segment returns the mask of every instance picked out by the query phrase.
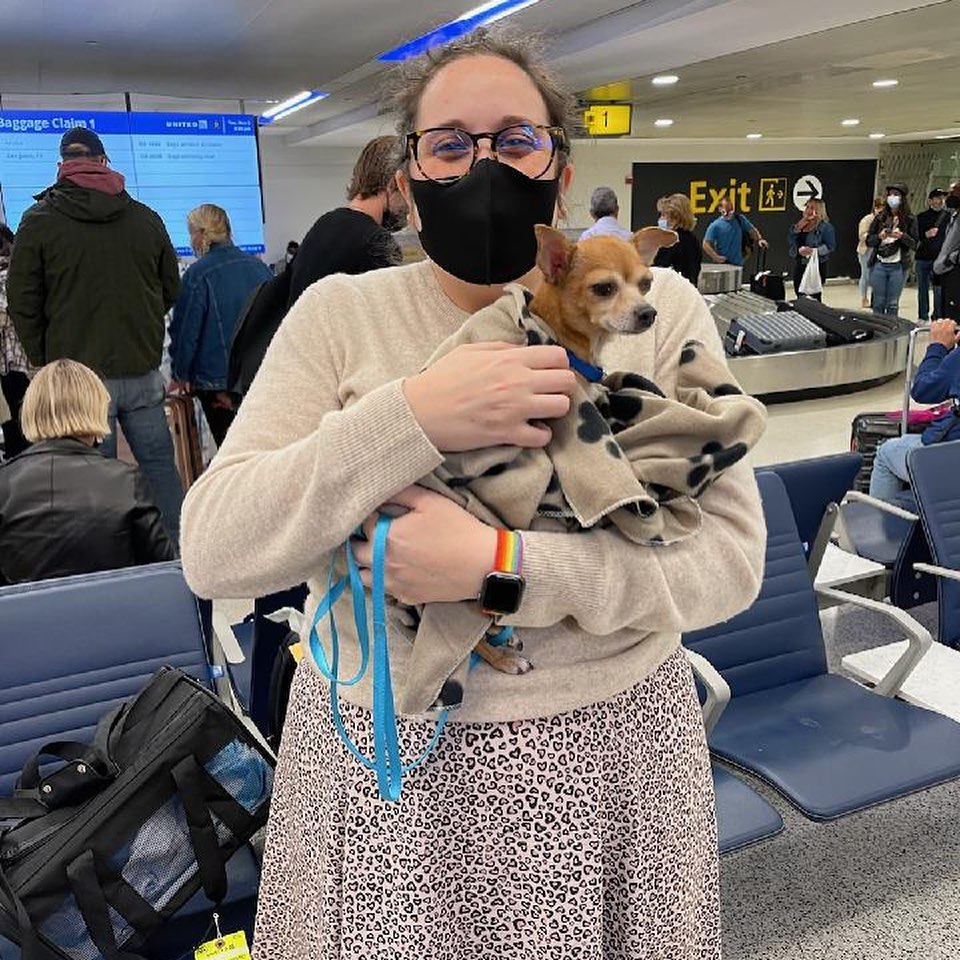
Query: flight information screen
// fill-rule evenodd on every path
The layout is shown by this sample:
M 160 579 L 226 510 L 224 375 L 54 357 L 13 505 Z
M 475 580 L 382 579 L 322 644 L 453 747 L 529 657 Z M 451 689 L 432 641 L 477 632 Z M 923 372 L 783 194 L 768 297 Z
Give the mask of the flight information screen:
M 102 141 L 112 168 L 125 175 L 127 193 L 154 209 L 161 216 L 179 255 L 191 255 L 185 215 L 200 203 L 214 203 L 227 210 L 236 244 L 249 253 L 265 252 L 255 118 L 247 115 L 48 111 L 0 111 L 0 217 L 15 230 L 24 211 L 35 202 L 33 197 L 56 180 L 60 138 L 67 130 L 79 126 L 94 130 Z

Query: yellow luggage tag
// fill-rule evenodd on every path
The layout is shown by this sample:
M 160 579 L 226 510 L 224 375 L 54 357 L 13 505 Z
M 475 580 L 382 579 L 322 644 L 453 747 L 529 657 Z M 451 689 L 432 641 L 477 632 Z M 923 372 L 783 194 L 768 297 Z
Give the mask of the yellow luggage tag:
M 244 930 L 222 936 L 220 931 L 218 914 L 214 913 L 213 920 L 216 931 L 216 939 L 201 944 L 194 952 L 195 960 L 252 960 Z

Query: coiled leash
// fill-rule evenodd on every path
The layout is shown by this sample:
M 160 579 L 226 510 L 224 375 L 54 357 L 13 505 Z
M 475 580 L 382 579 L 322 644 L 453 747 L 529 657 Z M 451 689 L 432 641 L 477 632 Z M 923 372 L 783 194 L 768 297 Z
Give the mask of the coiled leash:
M 392 517 L 381 515 L 376 522 L 373 539 L 372 589 L 373 644 L 371 653 L 365 593 L 351 543 L 345 542 L 347 575 L 335 581 L 335 553 L 331 558 L 328 576 L 328 590 L 315 611 L 309 634 L 309 647 L 315 663 L 330 685 L 331 713 L 337 733 L 349 751 L 365 768 L 375 771 L 381 799 L 396 802 L 400 797 L 403 776 L 418 768 L 436 748 L 450 712 L 445 708 L 438 714 L 435 731 L 423 753 L 411 763 L 405 764 L 401 760 L 387 638 L 385 588 L 385 564 L 387 539 Z M 345 728 L 339 704 L 338 687 L 356 685 L 365 675 L 372 658 L 373 674 L 373 705 L 372 714 L 374 757 L 368 759 L 356 745 Z M 361 660 L 357 673 L 348 679 L 339 678 L 339 637 L 333 608 L 349 584 Z M 317 631 L 317 625 L 324 615 L 329 621 L 331 655 L 328 659 Z M 486 638 L 493 646 L 505 643 L 512 633 L 512 628 L 504 628 L 497 635 Z M 477 655 L 472 655 L 471 666 L 475 665 Z

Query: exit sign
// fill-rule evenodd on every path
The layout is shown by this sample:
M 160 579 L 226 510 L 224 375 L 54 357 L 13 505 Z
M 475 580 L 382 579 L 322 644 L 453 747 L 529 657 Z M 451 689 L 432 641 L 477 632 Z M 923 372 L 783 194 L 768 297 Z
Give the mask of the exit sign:
M 631 122 L 632 106 L 628 104 L 611 104 L 607 105 L 594 105 L 584 110 L 584 125 L 588 133 L 593 136 L 618 135 L 623 135 L 631 133 Z

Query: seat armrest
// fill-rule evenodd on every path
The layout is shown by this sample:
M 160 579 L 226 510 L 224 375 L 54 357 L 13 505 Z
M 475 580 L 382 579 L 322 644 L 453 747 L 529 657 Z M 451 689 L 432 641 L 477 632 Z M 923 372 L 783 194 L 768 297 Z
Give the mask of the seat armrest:
M 221 612 L 214 612 L 212 616 L 213 636 L 214 641 L 218 646 L 227 662 L 233 664 L 244 663 L 245 656 L 238 642 L 227 617 Z
M 881 510 L 899 518 L 914 522 L 919 519 L 918 515 L 888 502 L 871 496 L 860 491 L 852 490 L 846 493 L 843 499 L 843 503 L 854 502 L 859 502 L 871 505 Z
M 957 581 L 960 581 L 960 571 L 922 562 L 917 562 L 913 564 L 913 569 L 918 572 L 925 573 Z
M 706 699 L 702 707 L 705 731 L 708 735 L 714 728 L 731 697 L 730 686 L 708 660 L 700 654 L 684 647 L 683 650 L 695 674 L 703 684 L 706 691 Z
M 817 594 L 827 597 L 838 602 L 846 602 L 878 613 L 894 621 L 903 631 L 909 642 L 906 650 L 890 668 L 884 676 L 879 679 L 874 687 L 874 691 L 882 696 L 895 697 L 900 691 L 903 684 L 923 657 L 934 641 L 930 632 L 905 611 L 892 605 L 832 588 L 824 587 L 816 587 Z

